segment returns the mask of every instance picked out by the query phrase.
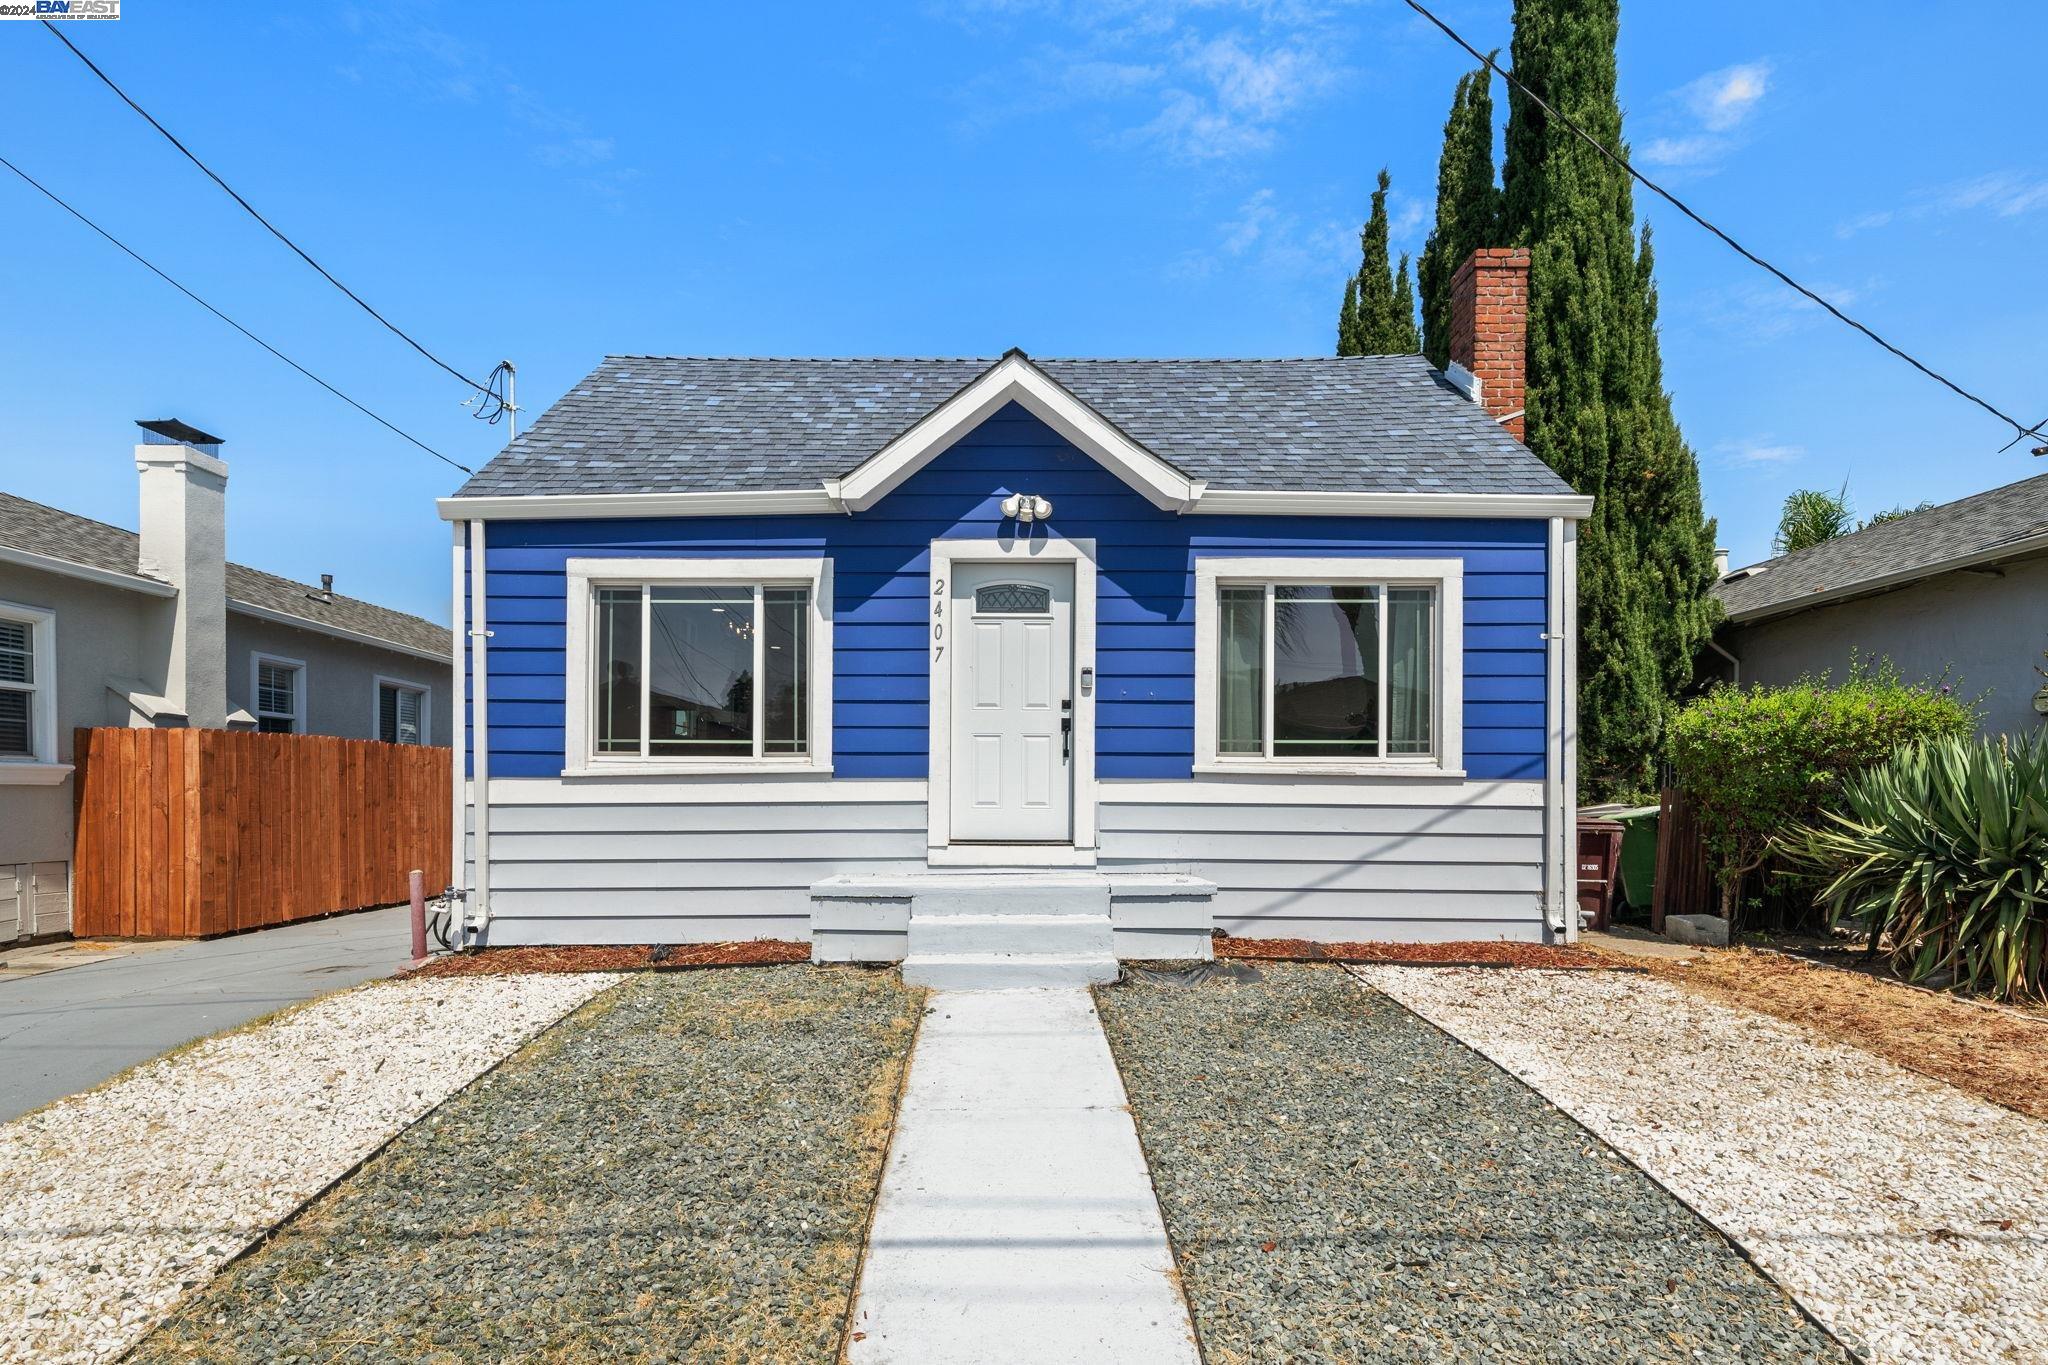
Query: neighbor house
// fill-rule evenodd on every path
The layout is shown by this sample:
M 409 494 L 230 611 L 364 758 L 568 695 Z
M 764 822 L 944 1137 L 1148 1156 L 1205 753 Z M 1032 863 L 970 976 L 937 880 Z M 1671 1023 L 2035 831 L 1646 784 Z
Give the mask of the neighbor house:
M 440 507 L 454 524 L 458 627 L 471 641 L 469 937 L 492 944 L 811 938 L 817 957 L 963 966 L 999 958 L 1097 977 L 1121 957 L 1206 957 L 1212 930 L 1326 940 L 1545 940 L 1572 935 L 1574 525 L 1591 507 L 1519 443 L 1526 253 L 1490 250 L 1460 272 L 1457 361 L 1446 375 L 1417 357 L 1269 360 L 801 359 L 608 358 Z
M 1824 672 L 1840 679 L 1858 659 L 1869 665 L 1886 658 L 1908 682 L 1947 680 L 1964 697 L 1981 700 L 1981 727 L 1986 734 L 2023 734 L 2041 725 L 2048 710 L 2048 545 L 2048 473 L 1866 528 L 1726 575 L 1714 591 L 1727 613 L 1712 652 L 1701 659 L 1701 675 L 1749 684 L 1779 685 Z
M 74 727 L 228 727 L 415 743 L 449 743 L 451 635 L 431 622 L 333 592 L 329 575 L 318 588 L 225 561 L 227 466 L 217 438 L 175 421 L 139 423 L 149 435 L 133 452 L 141 489 L 138 533 L 0 492 L 0 942 L 67 930 L 73 833 L 72 734 Z

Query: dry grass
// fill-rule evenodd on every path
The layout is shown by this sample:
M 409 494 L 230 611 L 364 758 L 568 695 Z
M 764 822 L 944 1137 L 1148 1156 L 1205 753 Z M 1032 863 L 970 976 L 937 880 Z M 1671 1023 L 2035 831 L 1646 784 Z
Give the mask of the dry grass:
M 1217 958 L 1314 962 L 1386 963 L 1437 966 L 1493 966 L 1554 969 L 1603 970 L 1629 969 L 1635 963 L 1574 948 L 1496 941 L 1470 941 L 1420 944 L 1373 942 L 1320 943 L 1306 940 L 1218 937 L 1213 944 Z
M 1751 1009 L 1810 1029 L 1835 1042 L 1864 1049 L 1905 1068 L 1948 1083 L 1968 1093 L 2032 1117 L 2048 1119 L 2048 1016 L 1996 1007 L 1913 988 L 1873 976 L 1745 948 L 1710 950 L 1687 963 L 1638 958 L 1614 958 L 1643 968 L 1676 985 L 1721 1002 Z
M 571 973 L 681 969 L 720 966 L 758 966 L 808 962 L 811 948 L 804 942 L 756 940 L 678 945 L 578 945 L 491 948 L 434 958 L 408 974 L 428 977 L 528 973 Z

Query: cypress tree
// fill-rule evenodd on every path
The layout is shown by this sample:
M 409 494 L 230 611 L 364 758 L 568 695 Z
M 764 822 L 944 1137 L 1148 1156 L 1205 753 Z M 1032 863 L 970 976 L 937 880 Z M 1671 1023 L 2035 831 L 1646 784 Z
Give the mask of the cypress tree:
M 1579 532 L 1580 740 L 1582 783 L 1590 792 L 1642 791 L 1650 784 L 1671 696 L 1690 679 L 1692 660 L 1711 626 L 1712 526 L 1702 518 L 1696 459 L 1684 443 L 1662 386 L 1650 244 L 1637 238 L 1628 175 L 1511 88 L 1500 229 L 1505 242 L 1531 249 L 1525 440 L 1532 450 L 1596 505 Z M 1517 78 L 1602 145 L 1625 157 L 1616 87 L 1617 0 L 1516 0 L 1512 57 Z
M 1410 355 L 1420 352 L 1420 342 L 1417 330 L 1415 298 L 1410 272 L 1410 261 L 1407 253 L 1402 253 L 1395 275 L 1392 324 L 1390 338 L 1394 344 L 1387 353 Z
M 1337 330 L 1337 355 L 1341 357 L 1361 354 L 1359 347 L 1359 323 L 1357 293 L 1357 275 L 1347 277 Z
M 1448 364 L 1450 317 L 1450 282 L 1458 266 L 1477 248 L 1502 244 L 1497 238 L 1501 196 L 1494 179 L 1493 118 L 1489 68 L 1483 67 L 1459 78 L 1445 128 L 1438 175 L 1435 224 L 1416 265 L 1422 303 L 1422 351 L 1438 369 Z

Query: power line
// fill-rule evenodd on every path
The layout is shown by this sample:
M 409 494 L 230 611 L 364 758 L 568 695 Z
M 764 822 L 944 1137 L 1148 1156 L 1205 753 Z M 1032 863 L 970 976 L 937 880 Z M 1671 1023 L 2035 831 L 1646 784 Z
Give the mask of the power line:
M 116 83 L 67 37 L 56 24 L 42 20 L 43 26 L 65 46 L 114 93 L 269 232 L 354 303 L 433 364 L 486 397 L 488 408 L 492 402 L 502 407 L 502 400 L 495 386 L 500 376 L 494 371 L 490 383 L 478 383 L 450 365 L 389 320 L 339 280 L 256 209 Z M 492 412 L 487 419 L 495 423 L 498 413 Z
M 411 435 L 301 365 L 212 305 L 121 241 L 6 158 L 0 155 L 0 164 L 100 236 L 207 311 L 311 381 L 426 453 L 466 474 L 473 471 Z
M 1959 385 L 1883 337 L 1751 250 L 1645 175 L 1627 161 L 1558 112 L 1489 55 L 1483 54 L 1443 21 L 1416 0 L 1405 0 L 1408 5 L 1474 58 L 1532 101 L 1545 115 L 1559 123 L 1617 167 L 1755 265 L 1899 359 L 2015 429 L 2015 441 L 2042 434 L 2048 420 L 2027 427 L 1985 399 Z

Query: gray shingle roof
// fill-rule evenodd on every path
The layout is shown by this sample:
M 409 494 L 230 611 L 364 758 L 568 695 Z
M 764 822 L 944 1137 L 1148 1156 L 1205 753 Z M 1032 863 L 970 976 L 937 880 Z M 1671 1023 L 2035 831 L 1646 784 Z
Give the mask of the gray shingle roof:
M 232 562 L 225 567 L 228 598 L 310 622 L 445 656 L 450 653 L 452 638 L 450 630 L 418 617 L 338 594 L 328 603 L 307 597 L 313 587 Z M 0 545 L 88 567 L 142 577 L 138 562 L 139 535 L 130 531 L 0 492 Z
M 850 471 L 997 362 L 983 359 L 735 359 L 609 356 L 464 485 L 459 496 L 682 492 L 811 488 Z M 1262 360 L 1034 360 L 1041 369 L 1162 460 L 1217 488 L 1376 492 L 1569 493 L 1566 484 L 1417 356 Z
M 1998 548 L 2048 533 L 2048 473 L 1883 523 L 1753 567 L 1746 575 L 1720 584 L 1714 591 L 1733 621 L 1799 610 L 1800 602 L 1815 595 L 1852 591 L 1859 585 L 1909 580 L 1939 571 L 1941 565 L 1971 556 L 1996 553 Z

